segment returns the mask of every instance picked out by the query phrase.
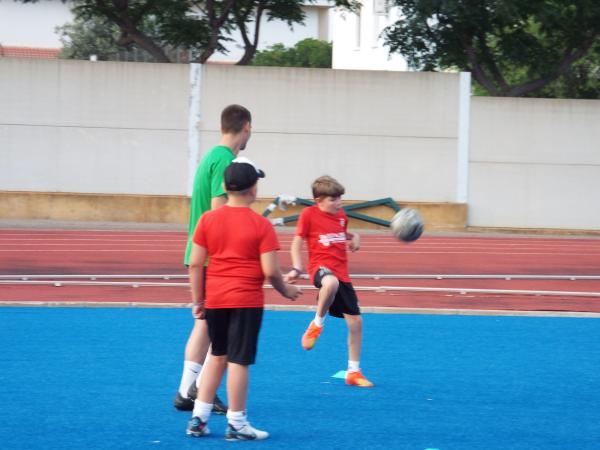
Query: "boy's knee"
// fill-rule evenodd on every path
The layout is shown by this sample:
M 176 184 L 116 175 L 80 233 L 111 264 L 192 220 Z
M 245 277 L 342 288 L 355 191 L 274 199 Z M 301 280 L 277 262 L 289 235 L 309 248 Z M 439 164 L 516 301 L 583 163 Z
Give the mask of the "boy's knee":
M 345 314 L 345 319 L 347 323 L 349 328 L 354 329 L 361 329 L 362 327 L 362 319 L 361 315 L 353 315 Z
M 221 366 L 226 366 L 228 363 L 228 356 L 226 355 L 211 355 L 211 359 L 213 360 L 216 365 Z
M 333 275 L 326 275 L 321 281 L 321 288 L 334 293 L 338 291 L 339 285 L 339 280 Z

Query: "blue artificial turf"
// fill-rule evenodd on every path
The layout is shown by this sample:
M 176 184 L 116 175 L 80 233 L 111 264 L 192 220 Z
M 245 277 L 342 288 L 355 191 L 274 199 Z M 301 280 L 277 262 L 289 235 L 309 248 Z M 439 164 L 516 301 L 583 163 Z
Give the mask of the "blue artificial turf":
M 222 437 L 226 423 L 222 416 L 211 417 L 212 436 L 195 440 L 184 435 L 189 413 L 176 412 L 171 403 L 179 383 L 183 349 L 192 321 L 187 309 L 21 308 L 0 308 L 0 449 L 176 449 L 223 448 L 233 445 L 265 449 L 483 449 L 558 449 L 598 449 L 600 440 L 600 327 L 599 319 L 364 314 L 363 372 L 377 385 L 372 389 L 350 388 L 333 375 L 347 366 L 345 322 L 330 317 L 315 349 L 306 353 L 298 343 L 312 313 L 266 311 L 256 365 L 252 367 L 248 417 L 254 425 L 272 433 L 265 442 L 227 443 Z

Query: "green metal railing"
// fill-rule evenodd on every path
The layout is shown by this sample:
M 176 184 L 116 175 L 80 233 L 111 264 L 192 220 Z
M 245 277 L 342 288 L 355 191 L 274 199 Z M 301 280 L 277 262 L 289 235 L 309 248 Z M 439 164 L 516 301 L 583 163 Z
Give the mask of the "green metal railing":
M 357 212 L 356 210 L 379 206 L 388 206 L 396 212 L 401 209 L 391 197 L 342 206 L 348 217 L 387 227 L 390 227 L 390 222 L 373 216 Z M 286 205 L 296 205 L 311 206 L 315 204 L 314 201 L 286 195 L 280 195 L 266 208 L 262 215 L 266 217 L 279 206 L 284 212 Z M 274 219 L 272 221 L 274 225 L 281 225 L 297 221 L 300 215 L 298 214 L 288 216 Z

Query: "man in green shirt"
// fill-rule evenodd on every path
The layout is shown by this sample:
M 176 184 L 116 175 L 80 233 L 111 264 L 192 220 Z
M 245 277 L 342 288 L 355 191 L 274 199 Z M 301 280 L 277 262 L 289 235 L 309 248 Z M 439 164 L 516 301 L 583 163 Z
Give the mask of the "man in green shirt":
M 251 135 L 251 114 L 245 107 L 238 105 L 229 105 L 221 112 L 221 139 L 219 145 L 213 148 L 203 156 L 198 167 L 195 175 L 190 208 L 190 216 L 187 245 L 184 260 L 185 266 L 189 265 L 193 234 L 197 223 L 203 213 L 218 208 L 226 203 L 226 194 L 224 189 L 223 176 L 226 168 L 242 149 L 243 151 Z M 204 319 L 196 319 L 185 348 L 184 365 L 180 385 L 174 401 L 174 406 L 179 410 L 191 411 L 193 408 L 196 389 L 196 381 L 204 363 L 210 344 L 206 322 Z M 214 412 L 224 414 L 227 407 L 215 396 Z

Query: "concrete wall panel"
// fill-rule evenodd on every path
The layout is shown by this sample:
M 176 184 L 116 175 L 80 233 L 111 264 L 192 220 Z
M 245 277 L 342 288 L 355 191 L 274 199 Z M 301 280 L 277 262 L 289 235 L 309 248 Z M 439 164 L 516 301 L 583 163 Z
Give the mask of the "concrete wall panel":
M 370 200 L 386 197 L 416 202 L 452 202 L 455 197 L 456 173 L 454 169 L 455 161 L 454 140 L 355 136 L 287 135 L 288 144 L 284 146 L 278 144 L 281 140 L 281 135 L 256 133 L 252 138 L 252 142 L 245 155 L 259 162 L 268 175 L 261 184 L 261 196 L 276 196 L 282 193 L 311 198 L 310 185 L 317 176 L 328 174 L 339 180 L 346 188 L 345 198 L 356 200 Z
M 259 67 L 238 67 L 210 65 L 203 67 L 203 80 L 202 105 L 204 114 L 201 126 L 203 130 L 219 130 L 219 111 L 229 103 L 239 103 L 247 106 L 253 111 L 254 128 L 259 131 L 282 133 L 303 133 L 356 136 L 387 136 L 456 138 L 458 130 L 456 111 L 458 107 L 458 74 L 358 71 Z
M 471 139 L 470 145 L 469 226 L 545 228 L 600 229 L 600 118 L 600 101 L 502 98 L 481 97 L 472 99 Z
M 1 190 L 53 192 L 110 193 L 178 195 L 185 191 L 186 143 L 186 133 L 179 131 L 119 129 L 71 127 L 0 126 L 0 145 L 2 160 L 0 167 Z
M 553 164 L 600 164 L 600 101 L 591 100 L 541 99 L 472 97 L 471 138 L 471 161 L 536 163 Z
M 472 163 L 471 168 L 471 180 L 473 188 L 470 195 L 469 225 L 474 226 L 529 228 L 600 229 L 600 166 L 591 166 L 518 164 Z
M 454 201 L 456 197 L 456 158 L 458 125 L 456 111 L 458 107 L 458 74 L 428 74 L 247 67 L 203 66 L 201 148 L 206 151 L 218 141 L 219 111 L 229 103 L 239 103 L 248 107 L 253 113 L 253 136 L 246 150 L 271 174 L 261 187 L 264 195 L 275 196 L 283 192 L 304 196 L 309 195 L 309 186 L 313 179 L 325 173 L 331 174 L 346 185 L 348 199 L 366 200 L 390 196 L 408 201 Z

